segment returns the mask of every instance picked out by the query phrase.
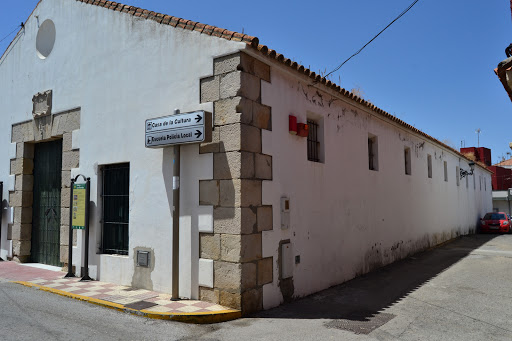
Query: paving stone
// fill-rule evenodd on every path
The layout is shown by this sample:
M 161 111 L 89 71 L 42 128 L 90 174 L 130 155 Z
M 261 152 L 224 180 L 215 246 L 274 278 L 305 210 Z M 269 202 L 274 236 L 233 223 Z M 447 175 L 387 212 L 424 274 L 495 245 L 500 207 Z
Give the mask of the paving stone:
M 126 305 L 125 304 L 125 308 L 128 308 L 138 310 L 144 310 L 157 305 L 157 304 L 151 302 L 143 301 L 139 301 L 137 302 Z

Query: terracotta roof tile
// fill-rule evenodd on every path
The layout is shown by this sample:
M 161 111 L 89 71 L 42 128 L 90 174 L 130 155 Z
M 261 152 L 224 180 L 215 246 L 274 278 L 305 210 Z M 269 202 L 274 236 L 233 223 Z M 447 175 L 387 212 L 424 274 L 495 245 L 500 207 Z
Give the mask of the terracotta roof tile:
M 205 25 L 204 29 L 203 27 L 203 31 L 202 33 L 209 35 L 211 35 L 212 34 L 215 27 L 210 25 Z
M 194 30 L 199 32 L 202 33 L 206 25 L 201 23 L 196 23 L 195 28 L 194 26 Z
M 463 154 L 441 142 L 427 134 L 412 126 L 363 99 L 356 96 L 338 85 L 295 62 L 287 58 L 264 45 L 260 45 L 257 37 L 247 35 L 212 26 L 146 10 L 133 6 L 126 5 L 116 2 L 101 0 L 75 0 L 75 1 L 93 5 L 125 13 L 129 15 L 150 19 L 162 24 L 187 30 L 199 32 L 199 33 L 218 37 L 224 39 L 245 43 L 258 51 L 263 55 L 280 63 L 312 79 L 313 84 L 320 84 L 326 88 L 330 88 L 339 93 L 367 107 L 371 110 L 404 127 L 450 150 L 458 155 L 467 159 Z
M 243 35 L 243 34 L 236 32 L 235 31 L 231 38 L 231 40 L 238 41 L 242 41 Z
M 212 36 L 221 37 L 222 37 L 222 32 L 223 34 L 224 29 L 216 27 L 213 29 Z
M 171 19 L 171 16 L 167 15 L 166 14 L 163 18 L 162 22 L 161 23 L 165 25 L 168 25 Z
M 184 27 L 188 30 L 192 30 L 190 31 L 194 30 L 194 28 L 197 23 L 198 22 L 190 21 L 190 19 L 187 23 L 186 27 Z
M 225 31 L 223 32 L 221 37 L 228 40 L 231 40 L 232 35 L 233 37 L 234 32 L 226 29 L 227 30 L 223 30 Z
M 494 166 L 512 166 L 512 159 L 509 159 L 502 161 L 493 165 Z

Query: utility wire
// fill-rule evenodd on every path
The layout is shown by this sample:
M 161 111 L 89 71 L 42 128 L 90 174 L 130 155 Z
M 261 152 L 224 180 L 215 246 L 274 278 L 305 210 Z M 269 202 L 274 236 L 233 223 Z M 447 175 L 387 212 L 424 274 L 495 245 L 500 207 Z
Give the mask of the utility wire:
M 362 50 L 372 42 L 381 34 L 395 22 L 408 12 L 419 0 L 416 0 L 403 11 L 391 22 L 383 29 L 369 41 L 355 53 L 352 55 L 337 67 L 333 70 L 324 76 L 324 78 L 326 78 L 331 74 L 337 71 L 346 63 L 355 56 L 359 54 Z
M 19 25 L 12 31 L 0 40 L 0 43 L 4 41 L 6 39 L 12 34 L 16 31 L 21 27 L 23 27 L 23 23 Z

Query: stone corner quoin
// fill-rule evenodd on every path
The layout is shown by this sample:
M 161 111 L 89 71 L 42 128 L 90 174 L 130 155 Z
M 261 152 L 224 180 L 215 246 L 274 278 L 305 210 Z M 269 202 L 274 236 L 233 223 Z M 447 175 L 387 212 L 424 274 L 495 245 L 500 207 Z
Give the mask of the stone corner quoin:
M 213 260 L 213 288 L 199 287 L 200 299 L 239 309 L 245 314 L 263 309 L 263 285 L 273 282 L 272 258 L 262 259 L 262 231 L 272 229 L 272 206 L 262 206 L 262 180 L 272 180 L 272 156 L 262 154 L 261 130 L 271 130 L 271 108 L 261 103 L 261 80 L 270 82 L 270 66 L 242 52 L 214 59 L 213 64 L 214 75 L 200 80 L 200 102 L 213 102 L 214 112 L 214 129 L 212 142 L 200 144 L 200 153 L 213 153 L 214 173 L 213 179 L 200 181 L 200 205 L 210 205 L 214 207 L 214 232 L 200 234 L 200 258 Z

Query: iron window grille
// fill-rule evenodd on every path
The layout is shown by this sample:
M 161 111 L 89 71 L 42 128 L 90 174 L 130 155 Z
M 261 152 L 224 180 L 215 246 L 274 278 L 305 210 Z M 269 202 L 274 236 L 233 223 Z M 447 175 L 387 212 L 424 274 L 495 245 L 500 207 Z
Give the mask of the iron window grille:
M 432 158 L 430 154 L 428 154 L 427 157 L 427 172 L 428 178 L 432 178 Z
M 445 161 L 443 162 L 444 168 L 444 181 L 447 182 L 448 182 L 448 176 L 447 161 Z
M 406 147 L 405 149 L 404 147 L 404 158 L 405 174 L 407 175 L 411 175 L 411 159 L 410 148 Z
M 307 120 L 307 124 L 309 129 L 308 133 L 307 142 L 307 153 L 309 161 L 320 162 L 319 154 L 320 148 L 320 143 L 318 133 L 319 129 L 319 125 L 315 122 L 311 120 Z
M 377 138 L 376 136 L 369 136 L 368 139 L 368 154 L 369 170 L 372 170 L 377 171 L 378 169 L 378 162 L 377 155 L 378 151 Z
M 102 252 L 106 254 L 115 254 L 128 255 L 129 205 L 129 163 L 122 163 L 124 164 L 106 165 L 102 168 L 103 183 L 102 194 L 103 214 L 102 221 L 103 225 L 102 234 Z
M 368 150 L 369 168 L 370 170 L 374 170 L 374 166 L 373 151 L 373 140 L 370 138 L 368 138 Z

